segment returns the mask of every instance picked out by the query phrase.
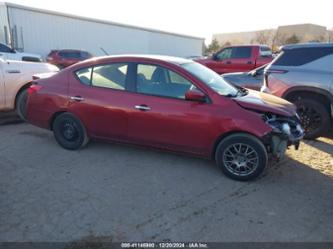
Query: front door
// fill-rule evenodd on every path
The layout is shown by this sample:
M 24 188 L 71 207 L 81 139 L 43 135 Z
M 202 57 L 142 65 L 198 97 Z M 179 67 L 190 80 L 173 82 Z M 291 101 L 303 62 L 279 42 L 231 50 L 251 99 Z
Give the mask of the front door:
M 142 144 L 150 145 L 173 150 L 185 151 L 200 154 L 205 154 L 209 146 L 210 136 L 205 131 L 211 121 L 209 111 L 211 104 L 207 103 L 194 102 L 185 100 L 185 92 L 191 88 L 196 88 L 193 84 L 182 76 L 169 69 L 157 65 L 137 64 L 137 92 L 133 94 L 128 100 L 131 104 L 132 110 L 129 117 L 128 136 L 130 140 Z

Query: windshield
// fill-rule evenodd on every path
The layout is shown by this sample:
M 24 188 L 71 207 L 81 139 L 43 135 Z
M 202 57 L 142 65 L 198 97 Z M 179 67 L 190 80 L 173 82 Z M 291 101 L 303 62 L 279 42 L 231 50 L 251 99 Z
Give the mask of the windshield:
M 228 83 L 219 75 L 210 69 L 198 63 L 194 62 L 189 62 L 191 63 L 186 63 L 179 65 L 182 67 L 199 79 L 208 86 L 219 94 L 225 96 L 236 96 L 238 92 L 238 89 L 237 89 Z

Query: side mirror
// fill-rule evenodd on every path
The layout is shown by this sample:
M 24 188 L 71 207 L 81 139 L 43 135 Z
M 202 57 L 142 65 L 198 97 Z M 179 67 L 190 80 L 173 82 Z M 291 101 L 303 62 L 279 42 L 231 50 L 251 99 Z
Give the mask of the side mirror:
M 188 90 L 185 94 L 185 99 L 191 101 L 202 102 L 206 102 L 206 95 L 200 91 L 198 90 Z

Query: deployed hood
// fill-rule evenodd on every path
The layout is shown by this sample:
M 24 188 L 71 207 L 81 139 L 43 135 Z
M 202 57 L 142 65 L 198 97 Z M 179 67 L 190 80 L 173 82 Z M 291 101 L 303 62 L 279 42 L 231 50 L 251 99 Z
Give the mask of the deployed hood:
M 276 114 L 289 117 L 291 116 L 295 116 L 296 114 L 296 106 L 293 104 L 281 98 L 268 94 L 252 90 L 249 90 L 248 94 L 247 95 L 235 98 L 234 99 L 238 104 L 244 108 L 254 110 Z

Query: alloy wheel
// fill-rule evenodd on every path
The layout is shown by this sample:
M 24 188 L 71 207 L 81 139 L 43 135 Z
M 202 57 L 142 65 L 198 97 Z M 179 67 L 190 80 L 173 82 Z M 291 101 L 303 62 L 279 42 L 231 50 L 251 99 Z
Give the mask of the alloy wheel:
M 259 158 L 258 154 L 254 148 L 247 144 L 241 143 L 236 143 L 238 144 L 233 144 L 226 148 L 223 155 L 223 162 L 228 171 L 229 171 L 233 174 L 240 176 L 245 176 L 250 174 L 255 171 L 258 166 L 259 162 Z

